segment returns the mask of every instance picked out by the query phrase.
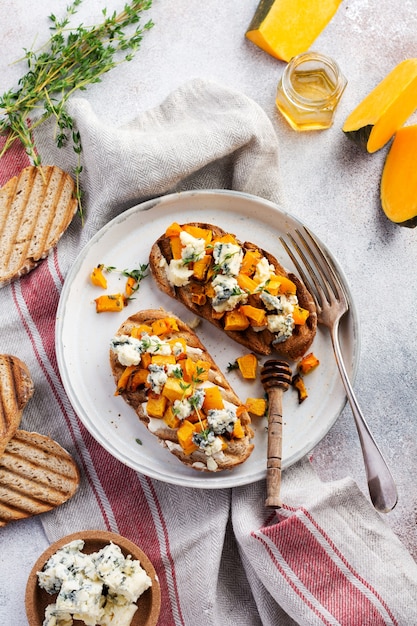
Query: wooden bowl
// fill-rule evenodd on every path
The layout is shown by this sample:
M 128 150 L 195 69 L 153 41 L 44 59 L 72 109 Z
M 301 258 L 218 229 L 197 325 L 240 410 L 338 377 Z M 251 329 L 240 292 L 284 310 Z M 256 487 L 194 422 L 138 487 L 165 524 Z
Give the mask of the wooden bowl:
M 38 585 L 37 572 L 41 570 L 48 559 L 59 549 L 73 540 L 83 540 L 85 544 L 83 550 L 87 554 L 95 552 L 111 542 L 119 546 L 125 556 L 130 554 L 133 559 L 139 560 L 142 567 L 152 580 L 152 586 L 145 591 L 137 600 L 138 609 L 132 619 L 131 626 L 155 626 L 158 620 L 161 600 L 159 583 L 153 565 L 141 549 L 132 542 L 121 536 L 112 532 L 88 530 L 71 534 L 50 545 L 48 549 L 38 558 L 31 571 L 28 580 L 25 597 L 25 605 L 29 626 L 42 626 L 47 605 L 55 601 L 56 596 L 48 593 Z M 84 622 L 75 619 L 73 624 L 81 626 Z

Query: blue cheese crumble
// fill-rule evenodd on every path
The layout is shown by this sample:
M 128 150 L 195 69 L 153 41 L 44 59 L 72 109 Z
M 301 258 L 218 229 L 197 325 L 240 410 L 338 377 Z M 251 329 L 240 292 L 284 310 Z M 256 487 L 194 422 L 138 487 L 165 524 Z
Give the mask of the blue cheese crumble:
M 200 260 L 205 254 L 205 240 L 202 238 L 195 238 L 190 234 L 185 231 L 181 231 L 180 236 L 181 243 L 183 247 L 181 252 L 182 262 L 186 264 Z
M 213 259 L 217 270 L 226 275 L 232 275 L 236 276 L 239 272 L 243 258 L 243 251 L 241 247 L 235 244 L 229 243 L 224 243 L 216 242 L 213 249 Z
M 57 594 L 55 602 L 47 606 L 43 626 L 72 626 L 74 619 L 83 621 L 87 626 L 129 626 L 137 609 L 136 600 L 151 586 L 152 581 L 140 564 L 129 555 L 125 557 L 119 547 L 111 542 L 94 554 L 83 554 L 84 541 L 76 540 L 65 545 L 49 558 L 42 571 L 37 572 L 39 586 L 51 594 Z
M 248 298 L 248 294 L 240 288 L 235 277 L 219 274 L 213 279 L 212 284 L 215 294 L 212 300 L 212 307 L 217 312 L 231 311 L 239 305 L 246 302 Z
M 116 354 L 120 364 L 126 366 L 135 365 L 139 364 L 143 353 L 157 354 L 166 355 L 171 354 L 171 347 L 157 336 L 143 333 L 140 339 L 126 335 L 115 336 L 110 343 L 111 350 Z

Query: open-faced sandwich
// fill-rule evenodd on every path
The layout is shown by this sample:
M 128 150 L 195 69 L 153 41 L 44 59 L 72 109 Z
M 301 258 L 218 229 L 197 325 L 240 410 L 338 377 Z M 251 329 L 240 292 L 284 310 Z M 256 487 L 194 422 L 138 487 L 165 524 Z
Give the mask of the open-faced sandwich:
M 235 467 L 245 461 L 253 450 L 252 438 L 253 432 L 250 426 L 250 417 L 222 373 L 196 335 L 184 322 L 163 310 L 143 310 L 127 318 L 111 341 L 110 362 L 116 385 L 116 395 L 120 395 L 133 407 L 142 423 L 182 462 L 198 470 L 214 472 Z
M 208 320 L 235 340 L 255 352 L 265 355 L 276 353 L 293 361 L 302 356 L 310 346 L 316 333 L 317 317 L 314 301 L 304 285 L 295 275 L 289 274 L 271 254 L 249 242 L 242 243 L 233 234 L 227 233 L 216 226 L 202 223 L 190 223 L 181 225 L 173 222 L 151 248 L 150 267 L 154 278 L 160 290 L 181 302 L 197 315 Z

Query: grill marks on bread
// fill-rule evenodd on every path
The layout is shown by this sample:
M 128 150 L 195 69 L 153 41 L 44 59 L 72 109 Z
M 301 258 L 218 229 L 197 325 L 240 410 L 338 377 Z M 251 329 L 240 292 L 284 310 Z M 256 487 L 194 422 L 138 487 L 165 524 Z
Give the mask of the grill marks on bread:
M 9 522 L 46 512 L 62 504 L 74 495 L 78 487 L 80 478 L 78 469 L 72 457 L 57 443 L 49 437 L 36 433 L 18 430 L 6 447 L 4 453 L 0 458 L 0 526 L 4 526 Z
M 65 502 L 76 492 L 80 479 L 79 470 L 71 455 L 56 442 L 47 436 L 19 429 L 23 412 L 34 391 L 34 385 L 27 367 L 17 356 L 2 354 L 0 358 L 0 527 L 10 522 L 48 511 Z
M 70 223 L 77 208 L 77 201 L 74 196 L 75 184 L 71 176 L 56 166 L 28 166 L 17 176 L 9 180 L 0 190 L 0 249 L 2 253 L 0 259 L 0 288 L 34 268 L 55 246 Z
M 23 410 L 29 400 L 33 394 L 34 390 L 34 386 L 27 366 L 18 358 L 11 355 L 0 355 L 0 456 L 4 451 L 6 445 L 13 436 L 20 425 Z

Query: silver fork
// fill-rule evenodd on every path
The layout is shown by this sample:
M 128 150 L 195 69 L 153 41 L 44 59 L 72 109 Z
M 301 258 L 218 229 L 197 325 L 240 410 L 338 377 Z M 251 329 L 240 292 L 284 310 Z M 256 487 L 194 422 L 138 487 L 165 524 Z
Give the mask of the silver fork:
M 396 486 L 390 471 L 360 409 L 347 373 L 342 354 L 339 339 L 339 323 L 341 319 L 349 309 L 348 297 L 332 261 L 308 229 L 304 227 L 303 229 L 296 229 L 294 234 L 287 233 L 287 241 L 281 236 L 280 241 L 297 269 L 301 278 L 316 302 L 318 323 L 324 325 L 329 329 L 335 357 L 355 421 L 363 456 L 370 496 L 375 509 L 385 513 L 390 511 L 395 507 L 398 498 Z

